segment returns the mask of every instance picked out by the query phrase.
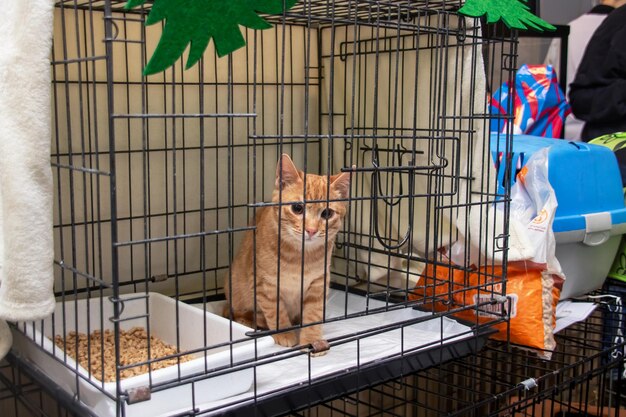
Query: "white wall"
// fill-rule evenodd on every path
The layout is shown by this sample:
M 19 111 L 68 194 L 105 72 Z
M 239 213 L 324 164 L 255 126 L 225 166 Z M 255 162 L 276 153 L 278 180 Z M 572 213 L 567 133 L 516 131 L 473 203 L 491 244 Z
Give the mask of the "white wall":
M 595 3 L 598 3 L 598 0 L 540 0 L 540 16 L 545 20 L 553 24 L 566 24 L 570 21 L 591 9 Z

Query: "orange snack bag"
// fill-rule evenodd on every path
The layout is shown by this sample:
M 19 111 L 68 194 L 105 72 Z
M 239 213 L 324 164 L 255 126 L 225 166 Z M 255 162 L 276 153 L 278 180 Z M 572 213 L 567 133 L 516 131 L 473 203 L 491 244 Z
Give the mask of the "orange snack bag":
M 556 346 L 553 333 L 556 320 L 555 313 L 560 293 L 560 280 L 555 280 L 552 275 L 544 273 L 532 263 L 514 262 L 507 269 L 506 294 L 510 301 L 504 303 L 504 311 L 510 315 L 510 342 L 539 350 L 537 354 L 547 359 L 551 356 L 551 352 Z M 490 304 L 491 300 L 500 298 L 502 291 L 502 266 L 485 267 L 469 272 L 451 267 L 428 265 L 422 274 L 420 284 L 409 297 L 412 300 L 423 300 L 426 307 L 432 307 L 434 311 L 445 311 L 462 307 L 475 306 L 455 313 L 455 317 L 470 322 L 487 323 L 502 316 L 502 303 Z M 499 331 L 490 337 L 499 340 L 507 340 L 507 323 L 503 322 L 493 325 Z

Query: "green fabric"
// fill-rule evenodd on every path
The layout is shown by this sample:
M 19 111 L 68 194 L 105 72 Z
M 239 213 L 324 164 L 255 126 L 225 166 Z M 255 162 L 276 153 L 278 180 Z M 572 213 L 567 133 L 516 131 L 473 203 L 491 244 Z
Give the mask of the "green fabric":
M 511 28 L 527 30 L 529 27 L 537 31 L 542 31 L 545 29 L 553 31 L 555 27 L 531 13 L 529 8 L 526 4 L 526 0 L 466 0 L 464 6 L 459 9 L 459 12 L 468 16 L 477 17 L 487 14 L 487 23 L 494 23 L 501 19 Z
M 239 29 L 239 25 L 254 29 L 267 29 L 273 27 L 258 15 L 258 13 L 275 14 L 283 14 L 283 6 L 288 10 L 296 4 L 297 0 L 154 0 L 145 25 L 151 25 L 166 20 L 159 43 L 144 70 L 144 76 L 160 72 L 172 66 L 190 44 L 189 54 L 185 69 L 192 67 L 202 56 L 211 39 L 213 39 L 218 56 L 222 57 L 245 45 L 245 41 Z M 125 8 L 130 9 L 144 4 L 147 0 L 128 0 Z
M 588 143 L 600 145 L 605 146 L 609 148 L 614 151 L 616 151 L 625 147 L 626 147 L 626 132 L 619 132 L 605 135 L 592 139 Z
M 607 276 L 622 281 L 626 282 L 626 240 L 623 236 L 618 250 L 614 262 Z
M 616 257 L 608 275 L 609 277 L 626 282 L 626 237 L 623 235 Z M 626 148 L 626 132 L 619 132 L 605 135 L 592 139 L 588 143 L 607 147 L 615 152 L 619 151 L 624 148 Z M 626 187 L 624 190 L 626 195 Z

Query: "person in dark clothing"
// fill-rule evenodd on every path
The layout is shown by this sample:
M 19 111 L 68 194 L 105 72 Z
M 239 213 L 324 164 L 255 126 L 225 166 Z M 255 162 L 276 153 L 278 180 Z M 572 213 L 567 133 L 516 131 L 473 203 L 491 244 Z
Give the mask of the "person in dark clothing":
M 608 15 L 611 12 L 622 4 L 626 4 L 626 0 L 600 0 L 600 4 L 596 5 L 588 12 L 576 18 L 568 23 L 570 29 L 567 42 L 568 42 L 567 57 L 565 62 L 561 62 L 561 39 L 556 38 L 552 41 L 545 59 L 544 64 L 553 66 L 556 73 L 561 74 L 560 70 L 564 65 L 567 71 L 566 84 L 566 92 L 569 92 L 569 85 L 573 82 L 587 45 L 596 30 Z M 565 121 L 563 138 L 570 140 L 581 140 L 581 133 L 584 126 L 584 121 L 577 118 L 572 114 L 569 114 Z
M 581 135 L 582 140 L 587 141 L 602 135 L 626 130 L 626 5 L 622 5 L 609 14 L 595 32 L 588 44 L 574 80 L 570 87 L 569 97 L 573 112 L 576 117 L 586 122 Z

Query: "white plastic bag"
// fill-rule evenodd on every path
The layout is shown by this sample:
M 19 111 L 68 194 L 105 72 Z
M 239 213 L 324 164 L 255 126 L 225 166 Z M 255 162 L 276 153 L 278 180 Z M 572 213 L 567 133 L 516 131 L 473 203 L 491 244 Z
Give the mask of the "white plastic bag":
M 560 264 L 555 256 L 556 244 L 554 233 L 552 227 L 556 211 L 558 205 L 555 193 L 549 181 L 548 174 L 548 158 L 549 148 L 543 148 L 533 154 L 527 163 L 517 175 L 517 181 L 511 189 L 511 198 L 510 211 L 511 223 L 515 221 L 525 226 L 525 233 L 532 255 L 526 260 L 538 264 L 545 265 L 546 272 L 564 278 Z M 509 255 L 510 262 L 519 259 L 513 259 Z
M 509 220 L 508 261 L 524 261 L 535 264 L 537 268 L 564 279 L 561 267 L 555 256 L 556 243 L 552 227 L 558 204 L 555 193 L 549 182 L 548 175 L 548 156 L 549 148 L 543 148 L 533 154 L 517 176 L 517 180 L 511 189 L 510 216 Z M 450 256 L 453 263 L 468 267 L 473 264 L 477 266 L 489 263 L 501 264 L 503 251 L 496 242 L 486 242 L 479 248 L 472 243 L 468 245 L 467 241 L 472 242 L 471 235 L 468 239 L 462 237 L 450 247 Z M 484 213 L 478 210 L 471 210 L 469 222 L 469 233 L 478 236 L 498 236 L 505 232 L 497 229 L 503 223 L 504 209 L 502 203 L 497 203 L 494 208 Z M 482 229 L 490 225 L 494 225 L 495 229 L 489 230 L 487 235 Z M 488 222 L 479 217 L 488 215 Z
M 512 311 L 519 311 L 517 304 L 524 301 L 533 305 L 541 304 L 541 310 L 527 309 L 523 310 L 524 317 L 511 315 L 510 330 L 510 338 L 536 352 L 539 357 L 549 360 L 556 345 L 553 330 L 555 323 L 555 310 L 564 276 L 560 265 L 555 255 L 556 243 L 552 227 L 557 207 L 557 198 L 548 178 L 548 158 L 549 148 L 544 148 L 534 153 L 518 174 L 516 183 L 511 187 L 508 250 L 509 272 L 514 272 L 512 261 L 517 265 L 517 273 L 513 273 L 507 286 L 507 294 L 512 304 Z M 468 240 L 463 237 L 453 244 L 450 249 L 451 262 L 466 267 L 488 268 L 492 264 L 501 264 L 504 251 L 497 242 L 483 241 L 479 249 L 471 238 L 476 233 L 483 232 L 482 236 L 501 236 L 505 230 L 498 230 L 497 225 L 503 225 L 504 204 L 500 202 L 495 204 L 486 214 L 487 218 L 474 217 L 480 210 L 473 210 L 470 214 L 469 226 L 470 235 Z M 540 272 L 540 294 L 537 290 L 536 271 Z M 530 322 L 536 324 L 529 333 Z M 539 342 L 528 334 L 540 337 Z M 520 267 L 528 273 L 519 273 Z M 485 235 L 485 229 L 490 227 L 489 233 Z

